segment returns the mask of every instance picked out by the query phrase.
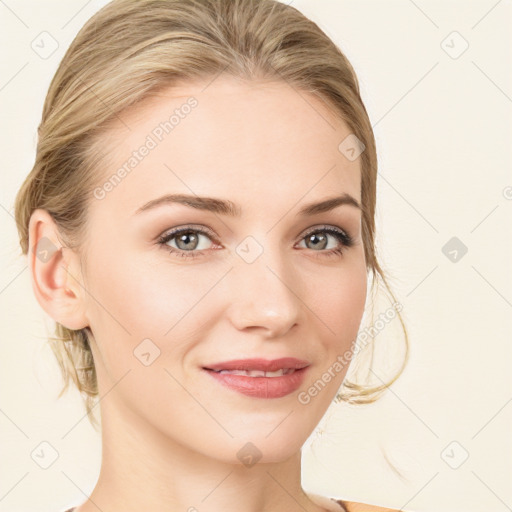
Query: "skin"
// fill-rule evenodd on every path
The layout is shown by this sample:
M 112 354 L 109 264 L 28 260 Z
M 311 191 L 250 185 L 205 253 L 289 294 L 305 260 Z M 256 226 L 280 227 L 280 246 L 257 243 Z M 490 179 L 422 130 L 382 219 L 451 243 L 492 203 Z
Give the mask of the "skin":
M 29 266 L 34 292 L 40 304 L 52 318 L 73 330 L 89 326 L 101 400 L 103 454 L 100 476 L 89 500 L 77 508 L 77 512 L 158 510 L 163 511 L 239 511 L 242 495 L 244 512 L 310 511 L 341 510 L 338 505 L 310 497 L 301 488 L 301 448 L 335 397 L 349 368 L 346 364 L 307 405 L 296 398 L 332 367 L 338 356 L 353 348 L 366 302 L 367 278 L 359 209 L 349 205 L 301 219 L 295 215 L 305 204 L 348 193 L 360 202 L 360 158 L 350 162 L 337 147 L 351 131 L 316 98 L 280 82 L 249 82 L 222 76 L 209 83 L 188 83 L 165 91 L 120 115 L 126 126 L 116 119 L 104 138 L 108 155 L 98 183 L 103 184 L 130 156 L 161 121 L 193 95 L 199 103 L 104 199 L 91 199 L 86 243 L 81 254 L 66 247 L 44 262 L 32 255 Z M 275 399 L 247 397 L 222 386 L 200 368 L 210 363 L 248 357 L 276 358 L 285 356 L 307 359 L 311 365 L 305 381 L 297 392 Z M 165 193 L 181 193 L 228 199 L 242 207 L 242 217 L 236 218 L 173 204 L 135 215 L 136 209 Z M 215 238 L 199 234 L 198 258 L 184 258 L 172 254 L 156 240 L 162 233 L 190 224 L 212 228 Z M 60 248 L 58 229 L 46 211 L 36 209 L 30 220 L 30 247 L 45 236 Z M 355 242 L 349 249 L 328 233 L 328 247 L 307 245 L 306 229 L 326 224 L 348 232 Z M 249 265 L 235 250 L 247 236 L 252 236 L 261 246 L 263 253 Z M 148 367 L 133 355 L 138 345 L 149 337 L 161 353 Z M 263 455 L 257 463 L 247 468 L 236 455 L 248 441 Z M 327 256 L 327 250 L 341 246 L 342 255 Z M 168 244 L 179 252 L 176 238 Z

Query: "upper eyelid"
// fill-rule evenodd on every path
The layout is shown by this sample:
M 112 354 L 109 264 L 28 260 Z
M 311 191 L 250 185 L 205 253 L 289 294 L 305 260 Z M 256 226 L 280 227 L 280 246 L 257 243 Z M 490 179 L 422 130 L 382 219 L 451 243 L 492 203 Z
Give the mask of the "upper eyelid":
M 340 231 L 344 233 L 348 236 L 349 236 L 349 232 L 345 229 L 335 225 L 328 224 L 325 224 L 321 225 L 316 225 L 306 229 L 306 230 L 302 232 L 302 236 L 318 231 L 333 229 L 337 231 L 339 230 Z
M 197 231 L 203 234 L 207 234 L 213 237 L 217 237 L 217 236 L 214 230 L 204 225 L 186 224 L 182 226 L 178 226 L 166 230 L 159 235 L 158 238 L 163 238 L 169 235 L 175 235 L 180 232 L 189 230 L 192 231 Z

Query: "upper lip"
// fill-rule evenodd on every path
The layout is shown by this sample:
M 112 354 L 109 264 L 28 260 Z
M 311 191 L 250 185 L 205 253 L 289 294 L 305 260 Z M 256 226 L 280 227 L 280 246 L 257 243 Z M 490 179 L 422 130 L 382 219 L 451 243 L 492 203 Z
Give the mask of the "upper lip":
M 276 371 L 280 369 L 300 369 L 309 366 L 310 362 L 291 357 L 285 357 L 277 359 L 271 360 L 258 358 L 233 360 L 211 364 L 203 368 L 217 371 L 226 370 L 246 370 L 244 371 L 259 370 L 269 372 Z

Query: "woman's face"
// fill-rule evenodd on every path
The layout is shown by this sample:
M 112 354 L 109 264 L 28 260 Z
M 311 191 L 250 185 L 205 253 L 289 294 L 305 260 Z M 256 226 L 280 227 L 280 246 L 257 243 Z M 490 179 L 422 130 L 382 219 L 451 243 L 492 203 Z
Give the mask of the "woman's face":
M 188 84 L 161 92 L 159 96 L 123 113 L 104 139 L 107 156 L 90 208 L 84 272 L 84 310 L 93 335 L 92 346 L 99 382 L 103 418 L 119 417 L 170 442 L 221 460 L 239 463 L 247 450 L 261 453 L 261 462 L 282 461 L 298 451 L 321 419 L 341 385 L 350 359 L 344 355 L 356 338 L 366 301 L 367 277 L 361 231 L 361 210 L 349 201 L 335 207 L 301 214 L 305 206 L 348 195 L 360 204 L 361 162 L 341 143 L 351 133 L 345 124 L 334 118 L 320 101 L 283 83 L 248 83 L 222 77 L 210 83 Z M 295 358 L 308 366 L 293 377 L 229 376 L 206 370 L 217 363 L 250 358 L 266 359 Z M 190 196 L 196 207 L 162 198 L 177 194 Z M 345 246 L 337 230 L 353 238 L 353 246 Z M 178 227 L 189 232 L 163 238 Z M 235 214 L 229 214 L 223 202 L 232 205 Z

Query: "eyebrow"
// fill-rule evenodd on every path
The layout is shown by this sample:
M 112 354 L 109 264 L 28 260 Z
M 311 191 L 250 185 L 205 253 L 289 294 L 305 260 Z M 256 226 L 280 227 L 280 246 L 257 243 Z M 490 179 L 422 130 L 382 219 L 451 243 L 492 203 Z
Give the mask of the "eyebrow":
M 232 201 L 208 197 L 200 197 L 195 195 L 179 194 L 167 194 L 148 202 L 136 210 L 136 214 L 151 210 L 163 205 L 176 204 L 182 204 L 197 209 L 234 217 L 241 217 L 242 209 Z M 304 206 L 299 210 L 298 215 L 302 217 L 309 216 L 330 211 L 342 205 L 350 205 L 362 211 L 361 205 L 354 197 L 347 193 L 326 199 L 319 202 L 311 203 Z

